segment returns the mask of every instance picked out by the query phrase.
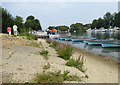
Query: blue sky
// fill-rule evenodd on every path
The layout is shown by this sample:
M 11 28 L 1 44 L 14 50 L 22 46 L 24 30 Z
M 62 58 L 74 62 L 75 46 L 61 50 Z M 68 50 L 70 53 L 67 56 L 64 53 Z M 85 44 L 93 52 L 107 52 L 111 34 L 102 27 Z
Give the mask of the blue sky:
M 109 11 L 109 12 L 113 13 L 118 11 L 118 3 L 116 2 L 3 2 L 2 5 L 2 7 L 6 8 L 13 16 L 17 16 L 16 15 L 20 16 L 25 20 L 27 16 L 31 15 L 35 16 L 35 18 L 39 19 L 41 24 L 42 28 L 45 29 L 49 26 L 52 26 L 65 25 L 69 26 L 74 23 L 82 23 L 84 24 L 91 23 L 93 19 L 96 19 L 100 17 L 103 17 L 104 14 Z

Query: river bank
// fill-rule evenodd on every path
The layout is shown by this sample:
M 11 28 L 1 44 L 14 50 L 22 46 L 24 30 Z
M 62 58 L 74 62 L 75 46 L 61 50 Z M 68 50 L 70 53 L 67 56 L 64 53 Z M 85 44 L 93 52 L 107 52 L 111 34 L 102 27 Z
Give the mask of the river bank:
M 79 56 L 79 55 L 84 56 L 85 60 L 86 60 L 85 65 L 85 66 L 87 69 L 86 74 L 90 75 L 89 76 L 89 79 L 85 82 L 88 83 L 113 83 L 114 80 L 114 83 L 118 83 L 118 70 L 119 60 L 116 58 L 112 58 L 108 56 L 106 56 L 100 55 L 96 53 L 90 52 L 86 50 L 75 47 L 71 45 L 70 45 L 74 50 L 74 57 Z M 57 42 L 59 42 L 58 40 Z
M 1 35 L 2 37 L 2 57 L 1 55 L 2 64 L 0 67 L 1 69 L 2 67 L 2 82 L 5 83 L 12 83 L 10 82 L 16 83 L 20 83 L 31 82 L 35 77 L 37 73 L 41 73 L 44 71 L 43 66 L 47 64 L 49 61 L 50 65 L 50 68 L 45 71 L 56 71 L 61 70 L 62 72 L 65 70 L 69 70 L 71 75 L 75 75 L 82 76 L 88 75 L 89 79 L 85 78 L 80 82 L 78 83 L 118 83 L 118 65 L 115 63 L 103 58 L 98 55 L 89 53 L 90 52 L 83 51 L 79 49 L 74 49 L 74 54 L 71 56 L 74 58 L 80 55 L 84 56 L 85 60 L 84 67 L 87 69 L 85 73 L 84 73 L 73 67 L 69 67 L 64 64 L 67 62 L 67 61 L 59 57 L 56 56 L 58 56 L 55 50 L 56 49 L 51 48 L 47 42 L 46 44 L 46 40 L 42 39 L 38 39 L 37 41 L 32 40 L 28 40 L 24 37 L 16 36 L 18 37 L 12 37 L 5 35 Z M 43 50 L 43 48 L 46 50 L 48 50 L 49 54 L 47 62 L 46 61 L 43 56 L 39 54 L 39 51 Z M 73 81 L 65 81 L 65 83 L 77 83 L 79 82 Z M 30 44 L 34 42 L 35 43 L 39 43 L 36 45 L 32 45 Z M 40 47 L 37 46 L 40 45 Z

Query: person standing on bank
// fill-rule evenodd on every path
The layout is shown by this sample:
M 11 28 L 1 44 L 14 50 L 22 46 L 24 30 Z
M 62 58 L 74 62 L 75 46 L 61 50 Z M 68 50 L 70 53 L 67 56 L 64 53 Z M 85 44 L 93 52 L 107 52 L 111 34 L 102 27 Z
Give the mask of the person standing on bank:
M 18 31 L 17 30 L 18 27 L 15 25 L 13 27 L 14 35 L 18 36 L 17 35 Z
M 11 27 L 7 27 L 7 31 L 11 37 L 11 35 L 12 28 Z

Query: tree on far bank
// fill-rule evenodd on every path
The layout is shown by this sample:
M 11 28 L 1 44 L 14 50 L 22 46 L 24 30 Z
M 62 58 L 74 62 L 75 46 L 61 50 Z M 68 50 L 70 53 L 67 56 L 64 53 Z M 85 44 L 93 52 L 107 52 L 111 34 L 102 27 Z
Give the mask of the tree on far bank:
M 42 28 L 38 19 L 35 19 L 34 16 L 31 15 L 27 17 L 26 20 L 25 24 L 24 25 L 27 31 L 31 30 L 30 29 L 38 31 L 36 30 L 42 30 Z
M 81 23 L 74 23 L 76 24 L 71 24 L 70 27 L 70 32 L 74 32 L 74 31 L 78 32 L 87 30 L 88 29 L 90 24 L 86 24 L 84 25 Z
M 119 27 L 120 27 L 120 12 L 116 14 L 115 15 L 114 22 L 114 26 Z

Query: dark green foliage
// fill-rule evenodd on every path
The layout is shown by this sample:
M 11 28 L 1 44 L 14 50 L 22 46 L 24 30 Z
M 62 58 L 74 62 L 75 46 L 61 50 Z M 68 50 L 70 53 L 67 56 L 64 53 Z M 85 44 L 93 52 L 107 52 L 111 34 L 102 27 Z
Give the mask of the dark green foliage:
M 34 20 L 35 19 L 34 16 L 31 15 L 27 17 L 26 20 Z
M 70 27 L 70 32 L 72 32 L 77 31 L 75 32 L 85 31 L 87 26 L 86 24 L 85 26 L 81 23 L 75 23 L 77 24 L 72 24 Z
M 115 15 L 114 26 L 120 27 L 120 12 L 116 14 Z
M 57 27 L 53 26 L 49 26 L 47 29 L 51 30 L 54 29 L 62 31 L 68 31 L 69 27 L 67 26 L 55 26 Z
M 18 27 L 18 32 L 20 33 L 24 32 L 25 28 L 24 30 L 23 19 L 23 18 L 19 16 L 16 16 L 14 19 L 14 25 L 15 23 Z
M 55 29 L 55 26 L 49 26 L 50 27 L 46 28 L 50 30 Z
M 81 78 L 77 76 L 73 75 L 68 75 L 69 73 L 69 71 L 64 71 L 63 75 L 61 72 L 62 71 L 56 71 L 54 72 L 44 72 L 41 74 L 37 74 L 37 78 L 36 76 L 34 84 L 35 83 L 63 83 L 65 81 L 81 81 Z
M 63 47 L 58 47 L 57 49 L 57 53 L 59 56 L 60 57 L 66 60 L 67 60 L 72 56 L 73 50 L 70 46 L 65 46 Z
M 31 29 L 36 30 L 42 30 L 39 20 L 34 18 L 35 17 L 31 15 L 29 16 L 28 16 L 26 20 L 25 25 L 26 30 L 30 31 Z
M 67 26 L 58 26 L 55 28 L 61 31 L 68 31 L 69 27 Z
M 95 19 L 93 21 L 91 25 L 91 27 L 92 29 L 97 28 L 98 29 L 102 27 L 107 28 L 105 29 L 110 28 L 110 26 L 113 27 L 118 26 L 116 27 L 120 27 L 120 13 L 116 13 L 112 14 L 109 12 L 107 12 L 104 16 L 103 18 Z
M 15 18 L 5 9 L 0 7 L 1 16 L 0 17 L 0 24 L 2 27 L 2 31 L 3 33 L 7 33 L 7 27 L 13 27 L 13 26 L 15 23 L 18 27 L 18 31 L 20 34 L 26 31 L 26 32 L 32 30 L 32 29 L 35 30 L 42 30 L 39 20 L 34 18 L 34 16 L 30 15 L 32 16 L 28 16 L 25 23 L 23 23 L 23 18 L 19 16 L 16 16 Z
M 12 16 L 7 10 L 3 8 L 0 8 L 1 9 L 2 9 L 2 28 L 2 32 L 5 33 L 7 32 L 7 28 L 8 26 L 11 27 L 14 25 L 14 20 Z M 1 11 L 1 10 L 0 10 L 0 11 Z
M 76 59 L 76 60 L 72 58 L 67 61 L 66 65 L 68 66 L 75 67 L 79 70 L 83 72 L 85 72 L 85 69 L 83 68 L 84 64 L 84 62 L 83 58 L 80 57 L 82 56 L 78 57 L 78 59 Z

